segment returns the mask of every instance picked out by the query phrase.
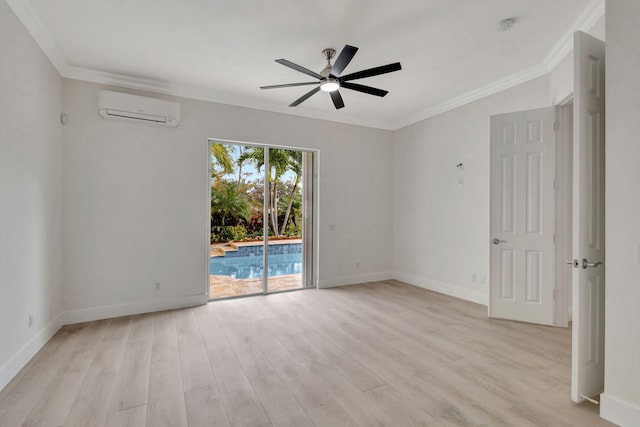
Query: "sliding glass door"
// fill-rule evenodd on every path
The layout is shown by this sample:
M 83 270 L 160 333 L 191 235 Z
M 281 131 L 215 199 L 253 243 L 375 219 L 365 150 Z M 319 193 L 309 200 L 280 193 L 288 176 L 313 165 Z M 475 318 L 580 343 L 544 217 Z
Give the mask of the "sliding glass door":
M 210 243 L 210 298 L 215 299 L 292 290 L 310 287 L 312 283 L 312 249 L 313 153 L 297 149 L 261 146 L 212 140 L 210 144 L 210 182 L 211 198 Z

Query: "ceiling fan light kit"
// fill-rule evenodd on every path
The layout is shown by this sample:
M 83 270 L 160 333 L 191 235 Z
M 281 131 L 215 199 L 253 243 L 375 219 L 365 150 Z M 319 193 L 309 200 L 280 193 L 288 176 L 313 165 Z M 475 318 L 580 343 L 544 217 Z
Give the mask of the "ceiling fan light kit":
M 344 103 L 338 89 L 344 88 L 380 97 L 384 97 L 389 91 L 350 82 L 352 80 L 366 78 L 401 70 L 401 66 L 399 62 L 351 73 L 343 76 L 342 73 L 358 51 L 357 47 L 345 45 L 333 64 L 330 63 L 337 52 L 333 49 L 325 49 L 321 52 L 327 61 L 325 68 L 319 74 L 285 59 L 277 59 L 276 62 L 314 78 L 318 81 L 262 86 L 261 89 L 268 89 L 312 85 L 317 85 L 288 106 L 292 107 L 297 106 L 319 91 L 328 92 L 336 109 L 344 108 Z
M 335 79 L 327 79 L 326 81 L 320 84 L 320 89 L 325 92 L 330 92 L 337 91 L 340 87 L 339 81 Z

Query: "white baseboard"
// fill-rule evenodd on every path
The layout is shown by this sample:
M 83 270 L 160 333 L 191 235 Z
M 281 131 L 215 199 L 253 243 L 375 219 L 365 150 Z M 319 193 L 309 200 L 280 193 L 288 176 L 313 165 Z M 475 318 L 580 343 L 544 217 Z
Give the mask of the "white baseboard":
M 619 425 L 623 427 L 631 427 L 640 426 L 640 407 L 628 402 L 623 401 L 612 396 L 604 392 L 600 397 L 600 416 L 605 419 L 611 422 Z
M 488 307 L 489 295 L 485 292 L 477 291 L 442 282 L 404 273 L 395 272 L 393 275 L 393 279 L 423 288 L 447 295 L 483 305 Z
M 392 279 L 392 272 L 380 272 L 378 273 L 373 273 L 353 275 L 336 277 L 328 279 L 320 279 L 318 282 L 318 288 L 329 288 L 339 286 L 358 284 Z
M 17 352 L 5 365 L 0 368 L 0 391 L 4 388 L 20 371 L 32 358 L 55 334 L 59 330 L 62 325 L 62 315 L 59 315 L 44 327 Z
M 201 294 L 175 298 L 150 300 L 114 305 L 95 307 L 85 309 L 66 311 L 63 315 L 63 322 L 65 325 L 131 315 L 165 310 L 176 309 L 206 304 L 208 302 L 208 298 L 206 294 Z

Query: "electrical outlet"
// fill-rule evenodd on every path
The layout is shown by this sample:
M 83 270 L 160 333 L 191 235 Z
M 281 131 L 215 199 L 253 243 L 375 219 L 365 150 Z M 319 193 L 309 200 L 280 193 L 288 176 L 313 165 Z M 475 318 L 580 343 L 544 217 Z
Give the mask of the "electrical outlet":
M 479 276 L 478 277 L 479 283 L 483 285 L 486 284 L 486 277 L 483 275 Z
M 471 280 L 474 282 L 478 281 L 477 280 L 477 275 L 476 273 L 472 273 L 471 276 Z
M 29 315 L 28 318 L 28 328 L 31 328 L 33 325 L 33 315 Z
M 160 282 L 156 282 L 155 285 L 155 289 L 158 290 L 160 289 Z

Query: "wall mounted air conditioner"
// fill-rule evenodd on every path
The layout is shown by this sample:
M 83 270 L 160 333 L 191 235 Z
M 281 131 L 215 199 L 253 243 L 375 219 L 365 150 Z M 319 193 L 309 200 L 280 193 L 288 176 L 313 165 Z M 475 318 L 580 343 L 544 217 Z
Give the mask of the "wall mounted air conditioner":
M 167 126 L 176 127 L 180 124 L 180 104 L 174 102 L 139 96 L 118 92 L 103 90 L 98 90 L 98 111 L 101 116 L 153 123 Z

